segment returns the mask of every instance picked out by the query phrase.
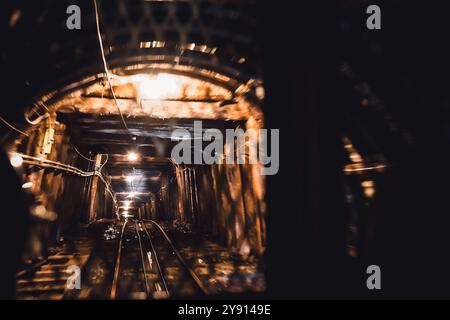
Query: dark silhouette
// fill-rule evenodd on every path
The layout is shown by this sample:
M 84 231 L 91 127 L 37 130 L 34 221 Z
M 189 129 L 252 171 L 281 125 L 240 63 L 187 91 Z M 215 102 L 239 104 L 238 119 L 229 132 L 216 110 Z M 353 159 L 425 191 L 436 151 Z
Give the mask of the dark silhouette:
M 28 210 L 25 204 L 25 197 L 21 187 L 20 179 L 10 164 L 7 156 L 3 149 L 0 149 L 0 159 L 1 177 L 3 188 L 0 194 L 2 229 L 0 233 L 0 250 L 2 258 L 0 270 L 0 299 L 13 299 L 15 296 L 15 275 L 20 259 L 25 239 L 26 232 L 26 228 L 28 221 Z

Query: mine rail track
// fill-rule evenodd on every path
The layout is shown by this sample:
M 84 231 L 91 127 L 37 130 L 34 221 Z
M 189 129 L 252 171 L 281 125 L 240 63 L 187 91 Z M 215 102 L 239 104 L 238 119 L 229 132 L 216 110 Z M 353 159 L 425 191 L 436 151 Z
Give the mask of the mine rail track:
M 161 226 L 160 224 L 153 220 L 142 220 L 142 225 L 149 239 L 151 239 L 150 235 L 146 226 L 145 227 L 145 222 L 147 221 L 153 224 L 161 233 L 163 235 L 169 246 L 177 258 L 180 264 L 187 273 L 198 288 L 202 294 L 207 295 L 208 291 L 203 283 L 197 275 L 190 267 L 180 253 L 176 248 L 173 242 Z
M 128 220 L 125 220 L 121 232 L 118 247 L 118 251 L 116 256 L 116 260 L 113 279 L 110 296 L 111 300 L 116 299 L 119 280 L 120 268 L 122 255 L 122 251 L 124 235 L 126 227 L 128 223 Z
M 201 294 L 208 295 L 208 290 L 195 272 L 191 269 L 175 246 L 168 234 L 164 230 L 160 224 L 152 220 L 134 220 L 126 220 L 123 225 L 120 235 L 119 243 L 114 270 L 113 282 L 111 288 L 110 299 L 116 299 L 119 297 L 118 290 L 120 280 L 122 256 L 123 256 L 123 244 L 126 232 L 127 226 L 134 224 L 133 228 L 136 234 L 139 245 L 139 251 L 141 268 L 143 276 L 143 287 L 145 287 L 146 298 L 152 296 L 155 298 L 167 298 L 173 295 L 169 288 L 168 282 L 164 270 L 164 266 L 160 258 L 160 254 L 155 245 L 152 235 L 154 231 L 150 230 L 145 224 L 151 222 L 162 235 L 170 252 L 175 256 L 179 264 L 192 281 Z M 148 280 L 148 270 L 155 272 L 159 279 L 154 281 L 152 286 Z M 145 246 L 144 239 L 147 245 Z

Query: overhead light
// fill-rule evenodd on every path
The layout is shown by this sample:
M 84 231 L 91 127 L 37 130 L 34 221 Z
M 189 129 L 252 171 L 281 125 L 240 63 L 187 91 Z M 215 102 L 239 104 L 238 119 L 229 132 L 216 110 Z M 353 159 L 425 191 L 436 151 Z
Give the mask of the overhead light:
M 131 183 L 137 179 L 141 177 L 139 176 L 134 175 L 130 175 L 126 177 L 126 181 L 130 183 Z
M 129 161 L 133 162 L 137 160 L 138 160 L 139 157 L 137 153 L 133 152 L 129 152 L 127 156 Z
M 23 189 L 29 189 L 33 187 L 33 183 L 31 182 L 25 182 L 22 186 Z
M 128 200 L 124 202 L 125 206 L 128 207 L 129 207 L 132 202 L 133 201 Z
M 130 215 L 128 211 L 124 211 L 121 213 L 121 217 L 122 216 L 126 218 L 133 217 L 133 215 Z
M 10 158 L 10 162 L 13 167 L 17 168 L 23 165 L 23 160 L 22 156 L 18 154 L 15 154 Z
M 155 79 L 148 78 L 144 78 L 139 84 L 139 88 L 140 94 L 143 99 L 155 100 L 165 98 L 169 96 L 176 95 L 179 90 L 179 85 L 175 76 L 168 74 L 163 73 L 157 75 Z
M 124 209 L 126 210 L 130 209 L 130 207 L 131 203 L 133 202 L 128 200 L 124 202 Z

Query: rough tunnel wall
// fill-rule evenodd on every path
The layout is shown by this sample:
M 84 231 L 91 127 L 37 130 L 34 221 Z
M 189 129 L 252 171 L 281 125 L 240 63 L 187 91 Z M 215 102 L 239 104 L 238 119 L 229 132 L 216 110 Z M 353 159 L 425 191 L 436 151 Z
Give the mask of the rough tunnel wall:
M 149 200 L 144 206 L 144 214 L 143 218 L 146 219 L 156 219 L 157 203 L 157 199 L 155 194 L 153 193 L 149 195 Z
M 174 212 L 173 201 L 171 201 L 173 197 L 173 196 L 170 191 L 169 179 L 167 176 L 163 176 L 162 179 L 162 185 L 167 187 L 161 189 L 159 193 L 160 200 L 159 198 L 159 200 L 161 204 L 159 210 L 156 211 L 156 219 L 167 220 L 173 220 L 174 216 Z
M 60 236 L 70 231 L 79 224 L 82 210 L 82 187 L 85 179 L 68 174 L 57 172 L 52 169 L 25 165 L 22 174 L 23 181 L 33 183 L 31 188 L 26 190 L 33 219 L 29 230 L 29 241 L 25 255 L 31 257 L 46 256 L 47 245 L 54 245 L 58 240 Z M 39 157 L 43 156 L 47 159 L 78 167 L 86 166 L 86 163 L 81 162 L 70 144 L 69 137 L 65 135 L 65 126 L 55 121 L 57 116 L 53 115 L 29 132 L 29 137 L 20 139 L 16 143 L 16 151 L 32 156 Z M 54 130 L 53 143 L 48 134 L 50 129 Z M 36 206 L 41 206 L 46 210 L 38 210 Z
M 258 254 L 262 254 L 264 249 L 264 231 L 265 227 L 264 216 L 264 200 L 255 193 L 257 189 L 253 188 L 253 184 L 260 184 L 259 177 L 259 165 L 216 165 L 211 168 L 212 174 L 214 193 L 216 194 L 217 216 L 215 223 L 215 228 L 221 237 L 226 236 L 226 241 L 229 247 L 237 249 L 241 253 L 245 255 L 251 252 Z M 258 168 L 254 171 L 253 167 Z M 257 171 L 258 175 L 253 174 Z
M 75 225 L 79 223 L 80 215 L 82 209 L 81 194 L 83 178 L 78 177 L 68 174 L 46 170 L 44 175 L 44 179 L 41 192 L 45 199 L 43 203 L 46 208 L 55 212 L 58 216 L 56 223 L 58 226 L 58 232 L 64 233 L 69 230 Z M 61 124 L 55 123 L 55 131 L 54 142 L 52 146 L 51 151 L 47 158 L 50 160 L 74 166 L 78 166 L 78 156 L 73 150 L 70 144 L 70 139 L 65 134 L 65 126 Z
M 244 164 L 220 164 L 212 165 L 176 166 L 174 170 L 174 183 L 170 183 L 157 197 L 158 204 L 163 207 L 165 219 L 185 227 L 192 226 L 197 232 L 214 236 L 225 245 L 239 252 L 243 255 L 253 254 L 262 255 L 264 251 L 266 238 L 265 211 L 265 180 L 261 173 L 261 164 L 250 164 L 249 157 L 251 150 L 256 152 L 260 141 L 255 144 L 247 140 L 244 155 Z M 247 129 L 258 129 L 262 127 L 262 114 L 259 110 L 255 110 L 255 116 L 249 119 L 246 124 Z M 168 178 L 163 185 L 172 179 Z M 260 136 L 255 136 L 257 140 Z M 235 153 L 237 149 L 235 145 Z
M 179 213 L 175 219 L 177 223 L 190 224 L 195 231 L 212 235 L 224 244 L 244 255 L 253 254 L 261 255 L 264 251 L 265 237 L 265 211 L 263 179 L 260 174 L 260 165 L 221 164 L 208 166 L 182 167 L 176 168 L 177 185 L 172 192 L 163 193 L 167 197 L 175 198 L 176 207 L 168 209 Z
M 108 193 L 104 184 L 100 179 L 93 177 L 90 184 L 90 194 L 94 193 L 92 200 L 93 201 L 92 206 L 92 214 L 90 217 L 90 222 L 101 219 L 106 218 L 114 218 L 115 216 L 113 201 L 109 193 Z M 79 199 L 75 201 L 80 201 Z

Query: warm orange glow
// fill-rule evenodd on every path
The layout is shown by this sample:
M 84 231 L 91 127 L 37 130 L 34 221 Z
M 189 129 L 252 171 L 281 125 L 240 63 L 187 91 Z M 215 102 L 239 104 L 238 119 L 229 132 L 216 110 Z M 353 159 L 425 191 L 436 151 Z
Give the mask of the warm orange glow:
M 361 185 L 364 189 L 363 191 L 365 196 L 368 198 L 372 198 L 374 195 L 376 190 L 375 189 L 375 185 L 374 181 L 370 180 L 366 180 L 362 182 Z
M 349 158 L 350 156 L 351 161 L 356 162 L 362 162 L 363 160 L 361 156 L 356 152 L 351 152 Z
M 369 180 L 365 181 L 364 181 L 360 184 L 365 188 L 375 187 L 374 186 L 374 182 Z
M 262 114 L 258 106 L 243 98 L 246 93 L 253 89 L 246 83 L 240 84 L 231 78 L 211 71 L 189 67 L 158 64 L 154 68 L 167 69 L 167 73 L 162 71 L 158 74 L 147 73 L 127 74 L 128 70 L 115 70 L 115 74 L 111 74 L 111 81 L 118 99 L 118 106 L 124 115 L 149 116 L 157 118 L 188 118 L 211 119 L 244 120 L 252 116 L 261 118 Z M 117 114 L 119 109 L 113 100 L 108 86 L 104 86 L 100 83 L 95 83 L 87 87 L 78 90 L 53 103 L 48 102 L 47 108 L 65 113 L 77 112 L 86 113 Z M 255 94 L 261 99 L 265 96 L 263 86 L 258 84 Z M 187 75 L 189 71 L 205 79 Z M 234 91 L 221 83 L 238 88 Z M 229 102 L 225 105 L 220 105 L 221 100 Z M 251 84 L 255 85 L 255 80 L 248 80 Z M 185 74 L 172 73 L 169 71 L 177 71 Z M 208 78 L 214 79 L 214 82 L 208 80 Z
M 162 73 L 159 74 L 153 79 L 149 77 L 142 77 L 142 80 L 138 84 L 140 95 L 142 99 L 156 100 L 178 95 L 180 94 L 181 86 L 180 78 L 174 75 Z
M 371 187 L 366 188 L 364 189 L 364 193 L 366 197 L 371 198 L 374 196 L 375 192 L 375 188 Z

